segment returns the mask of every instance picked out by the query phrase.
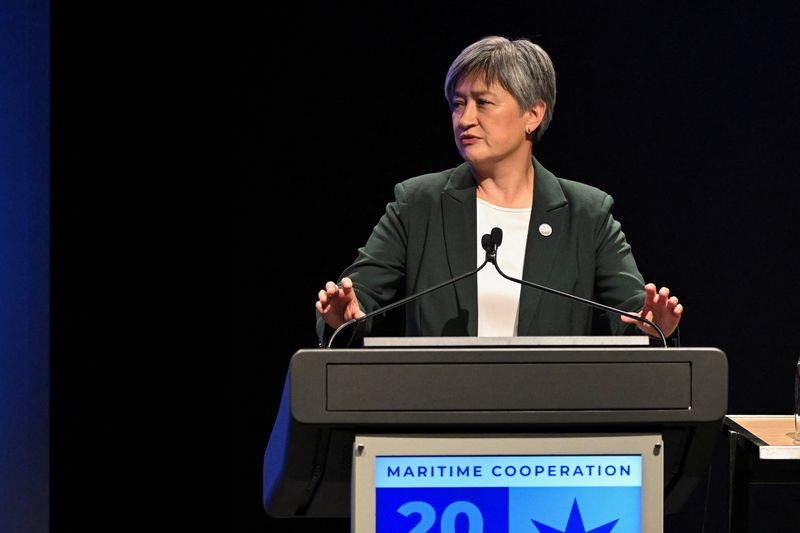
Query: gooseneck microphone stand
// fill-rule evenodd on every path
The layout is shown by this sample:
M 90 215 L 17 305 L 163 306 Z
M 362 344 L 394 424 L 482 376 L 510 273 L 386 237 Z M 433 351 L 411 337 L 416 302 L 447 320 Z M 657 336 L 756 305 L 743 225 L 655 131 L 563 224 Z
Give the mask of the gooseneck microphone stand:
M 665 349 L 668 347 L 666 337 L 660 327 L 651 321 L 641 316 L 596 302 L 567 293 L 555 289 L 512 277 L 507 275 L 502 271 L 497 262 L 497 248 L 502 242 L 502 230 L 496 227 L 492 229 L 490 237 L 492 242 L 491 251 L 487 250 L 487 261 L 491 262 L 502 277 L 520 284 L 577 301 L 596 308 L 634 319 L 647 324 L 654 328 L 658 333 Z
M 475 269 L 422 291 L 411 295 L 398 301 L 370 312 L 361 317 L 352 319 L 342 324 L 334 331 L 325 347 L 331 348 L 334 340 L 340 332 L 354 325 L 358 326 L 374 315 L 383 313 L 405 304 L 431 292 L 476 274 L 485 267 L 490 260 L 490 253 L 493 258 L 496 254 L 496 246 L 493 245 L 492 238 L 488 233 L 482 236 L 481 243 L 483 248 L 486 252 L 486 257 L 481 265 Z

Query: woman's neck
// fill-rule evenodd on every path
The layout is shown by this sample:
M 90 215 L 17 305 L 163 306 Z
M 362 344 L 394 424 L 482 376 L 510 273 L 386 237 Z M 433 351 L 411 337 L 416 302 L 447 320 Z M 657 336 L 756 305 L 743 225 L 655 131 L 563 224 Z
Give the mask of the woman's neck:
M 477 197 L 496 206 L 508 208 L 532 208 L 534 188 L 534 170 L 530 159 L 527 159 L 527 166 L 514 168 L 495 168 L 489 173 L 480 175 L 473 170 L 477 185 Z

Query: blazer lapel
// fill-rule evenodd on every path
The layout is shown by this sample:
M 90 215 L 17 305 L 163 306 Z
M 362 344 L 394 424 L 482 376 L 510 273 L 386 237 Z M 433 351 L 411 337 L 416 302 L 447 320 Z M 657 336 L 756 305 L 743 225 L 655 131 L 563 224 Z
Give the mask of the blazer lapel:
M 442 203 L 443 223 L 446 251 L 451 277 L 455 277 L 477 268 L 477 255 L 476 190 L 475 182 L 467 164 L 462 164 L 454 170 L 448 183 L 442 191 Z M 455 284 L 459 308 L 469 310 L 467 329 L 466 335 L 477 336 L 477 276 L 472 276 Z
M 526 245 L 523 275 L 524 280 L 547 286 L 553 268 L 556 264 L 562 241 L 565 236 L 568 210 L 567 200 L 556 177 L 546 169 L 534 158 L 534 198 Z M 535 330 L 534 326 L 537 309 L 542 296 L 541 290 L 523 286 L 521 290 L 518 329 L 518 335 L 524 336 Z M 543 224 L 547 224 L 552 232 L 548 235 L 544 235 L 547 231 Z

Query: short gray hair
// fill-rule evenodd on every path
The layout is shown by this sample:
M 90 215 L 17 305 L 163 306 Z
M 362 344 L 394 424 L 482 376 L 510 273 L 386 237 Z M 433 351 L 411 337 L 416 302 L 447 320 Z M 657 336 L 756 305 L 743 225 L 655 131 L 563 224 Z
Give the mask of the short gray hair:
M 511 40 L 498 36 L 488 36 L 470 45 L 461 52 L 451 65 L 446 77 L 444 90 L 448 105 L 452 106 L 456 86 L 461 80 L 477 75 L 482 76 L 487 85 L 497 82 L 514 97 L 522 110 L 530 109 L 535 103 L 542 102 L 546 104 L 545 116 L 534 134 L 534 140 L 539 141 L 551 122 L 556 98 L 556 85 L 555 72 L 551 59 L 541 47 L 526 39 Z

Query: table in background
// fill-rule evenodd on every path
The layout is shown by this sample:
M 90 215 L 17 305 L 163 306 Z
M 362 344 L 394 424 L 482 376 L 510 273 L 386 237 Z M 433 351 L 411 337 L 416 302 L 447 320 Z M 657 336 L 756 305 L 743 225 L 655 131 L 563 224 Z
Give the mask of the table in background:
M 775 528 L 793 527 L 784 531 L 800 531 L 800 513 L 797 508 L 800 503 L 800 442 L 794 439 L 795 430 L 794 415 L 727 415 L 723 421 L 729 432 L 730 487 L 729 500 L 729 532 L 782 531 Z M 755 486 L 760 486 L 762 494 L 754 503 L 751 490 Z M 751 516 L 755 507 L 758 516 Z

